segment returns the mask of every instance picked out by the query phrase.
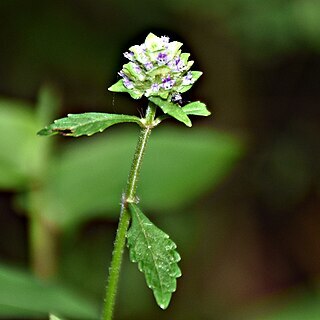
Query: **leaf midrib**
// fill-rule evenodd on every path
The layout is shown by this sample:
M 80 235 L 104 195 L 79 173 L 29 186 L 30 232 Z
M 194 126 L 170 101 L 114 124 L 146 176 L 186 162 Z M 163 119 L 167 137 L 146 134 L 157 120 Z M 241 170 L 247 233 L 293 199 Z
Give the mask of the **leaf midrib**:
M 159 271 L 158 270 L 157 264 L 156 264 L 154 255 L 152 250 L 149 248 L 150 244 L 147 236 L 144 230 L 142 220 L 141 220 L 138 212 L 137 211 L 135 212 L 138 219 L 138 221 L 147 243 L 147 248 L 151 253 L 151 254 L 155 267 L 158 279 L 160 284 L 162 294 L 164 292 L 162 283 Z M 151 247 L 152 249 L 152 246 Z
M 121 120 L 120 117 L 119 118 L 109 119 L 106 118 L 97 120 L 91 119 L 88 121 L 84 123 L 79 123 L 78 125 L 70 126 L 70 129 L 81 128 L 88 125 L 96 123 L 103 123 L 117 121 Z M 139 123 L 139 118 L 136 118 L 135 120 L 134 116 L 120 115 L 118 116 L 123 116 L 127 118 L 122 120 L 124 121 L 122 122 L 134 122 Z M 73 117 L 71 116 L 73 115 L 67 117 L 71 120 Z M 103 114 L 102 114 L 105 118 L 107 116 Z M 75 117 L 74 119 L 76 119 Z

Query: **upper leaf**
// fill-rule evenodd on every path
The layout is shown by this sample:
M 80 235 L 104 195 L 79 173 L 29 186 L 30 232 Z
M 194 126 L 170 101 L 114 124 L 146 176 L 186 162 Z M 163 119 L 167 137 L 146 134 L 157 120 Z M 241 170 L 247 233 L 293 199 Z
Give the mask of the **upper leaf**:
M 199 101 L 195 101 L 197 102 L 192 102 L 182 107 L 182 110 L 188 115 L 207 116 L 208 116 L 212 113 L 207 109 L 205 104 Z
M 128 204 L 132 218 L 132 223 L 127 235 L 128 240 L 127 244 L 130 250 L 130 258 L 132 262 L 137 262 L 139 270 L 144 273 L 148 287 L 152 289 L 157 303 L 162 309 L 166 309 L 170 302 L 172 293 L 176 290 L 176 278 L 182 275 L 177 263 L 181 258 L 176 250 L 176 244 L 170 239 L 168 235 L 154 225 L 141 211 L 136 204 Z
M 67 136 L 80 137 L 78 136 L 86 135 L 90 136 L 98 132 L 101 132 L 107 128 L 113 125 L 120 123 L 129 122 L 133 122 L 141 124 L 139 117 L 129 115 L 113 114 L 101 113 L 89 112 L 91 113 L 75 114 L 69 114 L 68 117 L 63 118 L 56 120 L 50 125 L 39 131 L 37 135 L 47 136 L 57 134 L 61 134 Z
M 193 126 L 192 125 L 191 121 L 186 114 L 179 105 L 162 99 L 157 97 L 149 97 L 149 100 L 161 108 L 164 113 L 169 115 L 182 122 L 189 127 Z

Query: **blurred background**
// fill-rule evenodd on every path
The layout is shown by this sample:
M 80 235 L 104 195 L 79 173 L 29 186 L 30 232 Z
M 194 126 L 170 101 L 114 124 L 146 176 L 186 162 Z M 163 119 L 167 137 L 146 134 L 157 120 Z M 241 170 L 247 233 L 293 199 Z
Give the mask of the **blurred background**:
M 319 190 L 320 2 L 315 0 L 240 0 L 111 1 L 93 0 L 43 1 L 1 0 L 0 5 L 0 259 L 0 319 L 46 319 L 49 311 L 70 319 L 95 319 L 100 313 L 121 198 L 139 130 L 129 125 L 119 126 L 89 138 L 39 138 L 35 133 L 54 119 L 72 113 L 91 111 L 139 115 L 147 101 L 133 101 L 125 94 L 112 94 L 106 89 L 117 80 L 117 74 L 125 60 L 122 55 L 130 45 L 142 43 L 149 31 L 184 43 L 183 49 L 196 61 L 194 69 L 205 73 L 185 99 L 205 101 L 213 116 L 206 118 L 194 118 L 192 130 L 171 120 L 153 132 L 143 168 L 138 192 L 144 212 L 178 244 L 183 274 L 168 310 L 162 311 L 157 307 L 141 273 L 130 263 L 126 251 L 116 311 L 116 319 L 235 320 L 305 320 L 320 319 L 320 206 Z

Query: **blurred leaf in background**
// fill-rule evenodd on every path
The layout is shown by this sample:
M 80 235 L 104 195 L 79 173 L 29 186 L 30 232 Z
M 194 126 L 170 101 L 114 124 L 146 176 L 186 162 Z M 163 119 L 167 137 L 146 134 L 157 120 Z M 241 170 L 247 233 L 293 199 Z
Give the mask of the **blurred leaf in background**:
M 37 169 L 39 162 L 39 153 L 37 137 L 35 137 L 34 133 L 38 125 L 38 123 L 34 113 L 31 107 L 28 103 L 18 101 L 1 99 L 0 103 L 0 187 L 3 189 L 22 189 L 28 182 L 28 180 Z
M 50 285 L 42 282 L 30 274 L 1 265 L 0 268 L 0 318 L 24 318 L 28 317 L 36 319 L 45 317 L 51 310 L 57 313 L 63 314 L 67 317 L 74 317 L 80 319 L 96 319 L 98 314 L 98 308 L 79 296 L 61 286 L 55 285 Z
M 217 184 L 227 173 L 231 168 L 236 160 L 243 153 L 243 146 L 241 142 L 230 135 L 194 128 L 192 132 L 179 128 L 158 128 L 153 134 L 143 168 L 138 193 L 142 200 L 142 205 L 148 210 L 155 210 L 165 214 L 168 210 L 172 211 L 193 202 L 212 186 Z M 48 205 L 56 208 L 48 210 L 54 214 L 51 218 L 63 227 L 73 226 L 87 219 L 87 215 L 91 214 L 91 218 L 102 216 L 117 218 L 119 206 L 119 197 L 122 193 L 123 184 L 126 180 L 127 174 L 137 138 L 137 131 L 124 129 L 111 131 L 104 135 L 96 138 L 84 139 L 69 143 L 59 154 L 53 165 L 45 191 L 48 198 Z M 60 200 L 54 203 L 55 199 Z
M 252 308 L 253 310 L 242 313 L 239 318 L 242 319 L 248 319 L 253 320 L 257 319 L 266 320 L 302 320 L 306 319 L 311 320 L 316 320 L 320 318 L 320 310 L 319 303 L 320 301 L 319 292 L 310 293 L 302 288 L 294 288 L 296 289 L 289 290 L 284 293 L 280 294 L 271 295 L 268 299 L 260 301 L 257 305 Z

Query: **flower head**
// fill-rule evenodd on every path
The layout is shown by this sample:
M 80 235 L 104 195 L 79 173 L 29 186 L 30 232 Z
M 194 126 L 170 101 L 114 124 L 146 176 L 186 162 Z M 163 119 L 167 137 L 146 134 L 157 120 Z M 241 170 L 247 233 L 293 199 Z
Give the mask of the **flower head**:
M 180 49 L 183 43 L 175 41 L 170 42 L 169 37 L 165 36 L 158 37 L 151 32 L 146 38 L 144 43 L 130 47 L 128 51 L 123 54 L 130 61 L 123 66 L 122 70 L 118 73 L 121 78 L 117 83 L 109 88 L 109 90 L 118 92 L 125 91 L 129 93 L 133 98 L 138 99 L 144 96 L 148 97 L 155 96 L 166 100 L 171 101 L 172 97 L 180 94 L 190 89 L 193 84 L 200 76 L 203 72 L 195 71 L 189 71 L 194 61 L 188 61 L 189 53 L 182 53 Z

